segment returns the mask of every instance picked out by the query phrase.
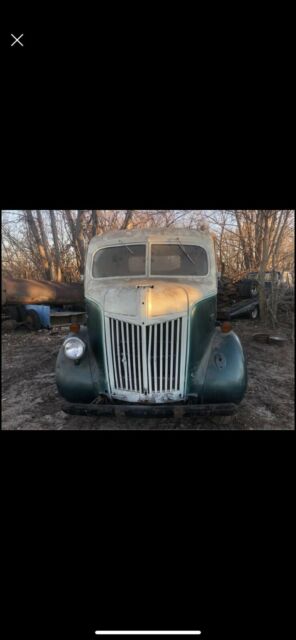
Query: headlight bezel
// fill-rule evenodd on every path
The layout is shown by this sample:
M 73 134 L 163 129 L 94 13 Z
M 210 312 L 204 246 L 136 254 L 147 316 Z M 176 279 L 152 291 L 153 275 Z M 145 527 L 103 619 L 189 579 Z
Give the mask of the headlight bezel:
M 80 361 L 84 354 L 86 349 L 86 345 L 84 341 L 80 338 L 77 336 L 70 336 L 64 341 L 63 345 L 64 353 L 66 357 L 74 362 Z M 73 356 L 69 355 L 69 352 L 67 352 L 66 347 L 70 342 L 73 342 L 80 346 L 82 349 L 80 353 Z

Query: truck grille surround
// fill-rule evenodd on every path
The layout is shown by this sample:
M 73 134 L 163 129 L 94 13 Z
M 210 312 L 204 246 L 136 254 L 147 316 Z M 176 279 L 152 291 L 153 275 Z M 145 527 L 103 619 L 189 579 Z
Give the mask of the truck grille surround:
M 158 321 L 148 324 L 133 323 L 109 316 L 105 317 L 107 362 L 112 397 L 132 402 L 141 401 L 160 402 L 182 400 L 184 395 L 185 361 L 187 337 L 187 316 L 183 315 L 170 320 Z

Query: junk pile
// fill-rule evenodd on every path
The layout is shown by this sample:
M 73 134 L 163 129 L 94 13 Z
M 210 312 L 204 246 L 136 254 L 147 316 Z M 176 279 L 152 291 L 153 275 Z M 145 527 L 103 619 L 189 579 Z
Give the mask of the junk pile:
M 237 284 L 233 282 L 230 278 L 225 277 L 219 278 L 218 283 L 218 294 L 217 301 L 219 306 L 223 307 L 228 306 L 237 301 L 239 297 L 238 288 Z

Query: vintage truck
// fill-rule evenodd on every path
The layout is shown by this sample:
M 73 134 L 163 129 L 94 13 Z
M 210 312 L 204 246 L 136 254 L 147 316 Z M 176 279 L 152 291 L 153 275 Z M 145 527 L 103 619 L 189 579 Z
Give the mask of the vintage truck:
M 66 412 L 87 415 L 129 414 L 150 416 L 183 415 L 230 415 L 235 412 L 246 391 L 247 377 L 245 358 L 240 341 L 229 323 L 218 323 L 216 319 L 217 295 L 217 275 L 214 245 L 210 232 L 185 229 L 148 229 L 110 232 L 93 238 L 89 244 L 84 278 L 87 326 L 74 325 L 59 351 L 56 367 L 56 381 L 60 393 L 66 401 L 63 407 Z

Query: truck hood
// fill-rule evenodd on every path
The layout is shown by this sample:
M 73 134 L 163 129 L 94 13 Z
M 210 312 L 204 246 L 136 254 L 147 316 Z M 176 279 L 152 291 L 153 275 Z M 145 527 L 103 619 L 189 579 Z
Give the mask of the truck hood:
M 216 291 L 213 287 L 209 289 L 209 283 L 178 282 L 169 280 L 139 280 L 121 279 L 104 284 L 91 281 L 86 291 L 86 298 L 98 303 L 106 314 L 122 316 L 127 316 L 136 320 L 149 319 L 164 316 L 187 313 L 190 307 L 202 300 L 210 296 L 216 295 Z

